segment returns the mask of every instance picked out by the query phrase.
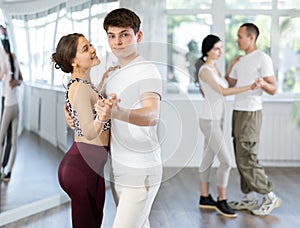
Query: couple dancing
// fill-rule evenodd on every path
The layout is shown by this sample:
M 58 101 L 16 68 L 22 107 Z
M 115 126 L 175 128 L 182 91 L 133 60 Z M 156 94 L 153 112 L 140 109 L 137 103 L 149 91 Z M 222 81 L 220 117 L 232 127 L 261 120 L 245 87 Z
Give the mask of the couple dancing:
M 75 33 L 64 36 L 60 39 L 55 52 L 52 56 L 56 68 L 71 74 L 71 79 L 66 89 L 66 102 L 67 116 L 71 116 L 68 124 L 73 126 L 74 132 L 74 142 L 59 165 L 59 181 L 61 186 L 71 198 L 72 212 L 72 223 L 75 228 L 90 227 L 99 228 L 102 224 L 105 195 L 104 165 L 109 157 L 111 167 L 110 180 L 117 209 L 113 224 L 114 228 L 125 227 L 150 227 L 148 219 L 153 202 L 160 185 L 162 174 L 160 151 L 156 130 L 159 116 L 162 85 L 160 75 L 156 67 L 145 60 L 137 51 L 137 44 L 142 40 L 143 34 L 140 28 L 140 19 L 133 11 L 124 8 L 120 8 L 110 12 L 105 18 L 103 24 L 111 50 L 118 59 L 118 66 L 113 67 L 108 70 L 97 87 L 91 83 L 90 74 L 91 67 L 101 64 L 95 50 L 83 35 Z
M 221 39 L 214 35 L 209 35 L 203 40 L 202 47 L 202 63 L 198 75 L 201 87 L 200 91 L 204 96 L 205 100 L 203 108 L 200 113 L 200 127 L 205 137 L 204 147 L 204 151 L 200 168 L 200 188 L 201 192 L 199 204 L 199 208 L 206 208 L 215 209 L 223 215 L 227 217 L 238 217 L 233 209 L 240 210 L 248 210 L 257 215 L 267 215 L 275 208 L 279 207 L 281 203 L 281 199 L 273 192 L 274 185 L 268 178 L 263 167 L 259 164 L 258 157 L 258 149 L 260 132 L 262 121 L 262 93 L 265 92 L 272 95 L 276 92 L 275 80 L 272 61 L 269 56 L 256 48 L 256 43 L 259 33 L 257 26 L 252 23 L 245 23 L 239 27 L 237 41 L 239 49 L 245 52 L 245 55 L 236 57 L 229 65 L 225 76 L 226 82 L 221 76 L 216 66 L 216 60 L 220 59 L 223 52 Z M 245 196 L 241 201 L 235 201 L 227 203 L 226 191 L 231 167 L 232 167 L 230 155 L 224 135 L 223 128 L 223 123 L 225 116 L 225 101 L 224 96 L 236 94 L 234 103 L 232 119 L 232 132 L 234 153 L 237 167 L 241 180 L 241 189 Z M 220 163 L 216 175 L 216 180 L 218 195 L 217 201 L 215 201 L 209 192 L 210 179 L 212 164 L 217 156 Z M 262 196 L 262 202 L 260 203 L 257 193 Z

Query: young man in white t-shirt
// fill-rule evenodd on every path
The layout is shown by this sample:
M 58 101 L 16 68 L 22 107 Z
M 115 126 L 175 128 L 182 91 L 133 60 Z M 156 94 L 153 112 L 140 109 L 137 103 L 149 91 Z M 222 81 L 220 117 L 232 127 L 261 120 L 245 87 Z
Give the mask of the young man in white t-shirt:
M 256 215 L 267 215 L 275 208 L 279 207 L 281 203 L 281 199 L 276 196 L 273 191 L 274 185 L 268 178 L 263 167 L 259 163 L 258 158 L 259 140 L 262 121 L 262 97 L 263 91 L 271 95 L 275 94 L 276 90 L 276 86 L 272 61 L 270 57 L 265 53 L 257 49 L 256 42 L 259 32 L 257 26 L 252 23 L 246 23 L 241 25 L 238 31 L 238 37 L 237 42 L 240 50 L 245 51 L 245 55 L 237 58 L 233 60 L 234 65 L 230 73 L 225 76 L 231 87 L 236 86 L 241 86 L 250 84 L 256 81 L 261 85 L 261 89 L 248 91 L 240 94 L 235 95 L 232 123 L 232 132 L 236 162 L 239 173 L 241 177 L 241 189 L 245 196 L 241 201 L 235 202 L 230 202 L 230 206 L 235 209 L 245 209 L 249 210 Z M 258 203 L 256 192 L 264 196 L 261 204 Z
M 160 185 L 162 174 L 161 154 L 160 147 L 157 135 L 157 126 L 160 110 L 160 104 L 162 93 L 162 82 L 159 72 L 156 67 L 139 55 L 137 51 L 137 45 L 142 40 L 143 34 L 140 28 L 140 20 L 138 16 L 130 10 L 123 8 L 119 8 L 111 12 L 105 17 L 103 26 L 107 34 L 109 46 L 116 57 L 120 68 L 112 72 L 104 82 L 102 91 L 108 96 L 110 96 L 110 100 L 100 100 L 96 106 L 97 113 L 99 121 L 104 121 L 111 117 L 111 141 L 110 145 L 111 155 L 111 179 L 113 190 L 115 188 L 117 209 L 113 225 L 113 228 L 135 228 L 150 227 L 148 219 L 152 205 Z

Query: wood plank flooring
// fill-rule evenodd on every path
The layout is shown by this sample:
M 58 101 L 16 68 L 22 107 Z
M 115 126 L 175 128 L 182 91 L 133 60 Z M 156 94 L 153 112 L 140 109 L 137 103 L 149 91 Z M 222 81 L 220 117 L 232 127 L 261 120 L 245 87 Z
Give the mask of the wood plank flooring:
M 150 218 L 151 228 L 216 228 L 221 227 L 240 228 L 254 228 L 258 227 L 275 228 L 287 227 L 292 228 L 300 227 L 300 180 L 299 175 L 300 171 L 300 167 L 293 168 L 269 167 L 266 170 L 269 177 L 275 184 L 275 192 L 283 199 L 283 204 L 272 212 L 271 215 L 263 217 L 253 215 L 246 211 L 238 211 L 238 217 L 234 219 L 225 218 L 215 211 L 204 210 L 198 209 L 199 191 L 199 176 L 197 168 L 164 168 L 164 180 L 154 203 Z M 3 228 L 71 228 L 70 213 L 70 202 L 60 206 L 1 227 Z M 16 167 L 21 166 L 19 162 L 22 160 L 27 171 L 23 173 L 20 171 L 18 179 L 20 181 L 27 176 L 29 172 L 32 179 L 31 184 L 37 183 L 33 195 L 46 190 L 41 182 L 45 181 L 43 176 L 52 174 L 54 172 L 53 176 L 46 181 L 54 188 L 47 193 L 49 195 L 61 192 L 56 179 L 56 171 L 57 165 L 62 155 L 60 154 L 50 156 L 54 159 L 45 159 L 54 166 L 52 172 L 44 162 L 37 160 L 43 160 L 42 156 L 46 157 L 49 155 L 42 155 L 43 152 L 36 152 L 34 171 L 30 171 L 32 167 L 27 170 L 26 162 L 20 158 L 25 158 L 20 154 L 16 163 Z M 110 190 L 108 187 L 106 197 L 105 212 L 103 224 L 102 228 L 111 228 L 115 211 L 115 208 Z M 239 176 L 236 169 L 232 169 L 228 189 L 228 200 L 240 199 L 242 196 L 239 189 Z M 215 182 L 211 184 L 212 195 L 216 198 Z M 41 148 L 47 147 L 42 140 L 34 139 L 40 143 Z M 8 197 L 8 194 L 13 194 L 6 189 L 6 193 L 2 192 L 2 197 Z M 2 202 L 1 208 L 11 207 Z M 23 192 L 19 190 L 15 190 L 14 194 Z M 9 185 L 17 181 L 12 179 Z M 36 138 L 30 133 L 26 133 L 31 137 Z M 24 198 L 30 198 L 29 194 L 23 197 Z M 6 203 L 15 201 L 11 199 L 10 201 L 6 200 Z M 47 197 L 42 195 L 38 197 Z
M 22 135 L 18 137 L 16 162 L 14 166 L 11 179 L 9 183 L 1 182 L 1 201 L 0 212 L 4 212 L 44 198 L 63 193 L 57 181 L 57 169 L 59 162 L 63 156 L 63 152 L 53 146 L 33 133 L 24 131 Z

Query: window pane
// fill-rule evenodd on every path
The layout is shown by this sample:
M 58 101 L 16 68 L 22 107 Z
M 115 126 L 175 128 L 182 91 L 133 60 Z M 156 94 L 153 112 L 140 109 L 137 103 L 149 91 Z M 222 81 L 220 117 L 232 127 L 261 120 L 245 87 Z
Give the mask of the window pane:
M 66 8 L 63 8 L 59 10 L 59 16 L 58 17 L 60 18 L 66 15 Z
M 242 0 L 244 1 L 238 0 L 225 0 L 225 1 L 227 8 L 232 9 L 271 9 L 272 7 L 272 0 Z
M 88 40 L 89 38 L 89 22 L 87 18 L 86 20 L 78 21 L 72 21 L 73 26 L 72 24 L 73 32 L 75 32 L 82 33 Z
M 92 5 L 91 10 L 91 16 L 96 16 L 102 13 L 109 12 L 114 9 L 118 8 L 119 6 L 119 2 L 117 1 L 113 2 L 105 3 L 96 4 Z
M 23 38 L 17 41 L 19 42 L 16 42 L 15 53 L 16 51 L 17 58 L 20 64 L 20 68 L 22 73 L 23 79 L 25 81 L 31 80 L 30 79 L 29 60 L 28 55 L 28 48 L 26 36 L 26 32 L 24 26 L 24 21 L 22 20 L 13 19 L 12 21 L 14 32 L 15 37 L 21 37 Z
M 17 19 L 12 19 L 12 22 L 13 26 L 20 27 L 24 28 L 25 26 L 25 24 L 23 20 Z
M 103 24 L 103 18 L 93 18 L 91 21 L 91 27 L 93 28 L 91 31 L 91 38 L 90 40 L 94 47 L 96 48 L 98 57 L 100 58 L 104 56 L 108 50 L 107 40 L 106 37 L 106 33 L 102 26 Z
M 23 80 L 26 81 L 30 80 L 29 62 L 28 55 L 28 47 L 27 43 L 26 34 L 25 28 L 21 28 L 14 26 L 14 33 L 16 37 L 22 37 L 22 39 L 19 39 L 17 43 L 16 41 L 17 56 L 18 60 L 20 63 L 21 70 L 22 72 Z
M 46 22 L 46 17 L 43 17 L 35 19 L 35 26 L 44 26 Z
M 29 20 L 27 21 L 28 27 L 35 27 L 36 21 L 34 20 Z
M 5 21 L 1 8 L 0 10 L 0 23 L 1 25 L 5 25 Z
M 248 16 L 242 15 L 232 15 L 226 17 L 225 21 L 226 37 L 225 53 L 226 67 L 232 59 L 237 55 L 244 54 L 244 52 L 240 52 L 236 43 L 237 37 L 237 33 L 239 28 L 242 24 L 250 21 L 254 23 L 260 30 L 260 34 L 257 41 L 257 48 L 265 52 L 270 55 L 270 50 L 271 20 L 271 16 L 263 15 L 257 15 L 253 16 L 247 15 Z
M 187 1 L 185 0 L 166 0 L 167 5 L 167 9 L 207 9 L 211 8 L 212 2 L 212 0 L 191 0 Z
M 89 9 L 83 9 L 83 10 L 72 12 L 72 19 L 74 20 L 78 20 L 86 18 L 88 18 L 89 14 Z
M 46 16 L 47 18 L 47 22 L 54 22 L 57 18 L 57 13 L 55 12 L 56 13 L 52 13 Z
M 278 1 L 278 9 L 300 9 L 300 4 L 299 0 L 282 0 Z
M 57 31 L 55 39 L 55 44 L 57 44 L 59 40 L 62 36 L 72 32 L 72 26 L 71 21 L 64 17 L 60 19 L 59 18 L 57 25 Z
M 14 33 L 16 36 L 17 37 L 22 37 L 22 39 L 18 39 L 18 42 L 17 40 L 16 44 L 17 53 L 19 61 L 23 61 L 22 62 L 27 64 L 28 62 L 28 47 L 27 43 L 26 34 L 25 28 L 14 27 Z
M 62 36 L 68 34 L 72 32 L 72 24 L 70 20 L 65 17 L 63 17 L 58 20 L 56 37 L 55 38 L 55 46 L 53 47 L 53 51 L 54 50 Z M 68 75 L 64 73 L 60 70 L 54 69 L 52 64 L 51 62 L 51 66 L 53 70 L 53 85 L 58 86 L 62 86 L 63 79 L 65 84 L 68 81 L 64 81 L 69 77 L 65 76 Z M 49 54 L 51 54 L 50 56 L 53 54 L 51 53 Z
M 168 41 L 169 45 L 168 56 L 168 82 L 178 83 L 178 89 L 172 87 L 172 91 L 167 92 L 181 93 L 185 93 L 189 91 L 189 86 L 194 83 L 194 76 L 195 70 L 194 65 L 196 61 L 200 54 L 201 43 L 205 36 L 211 32 L 212 16 L 208 14 L 198 14 L 200 15 L 178 16 L 168 16 Z
M 43 45 L 45 37 L 45 30 L 44 28 L 40 28 L 36 29 L 37 28 L 33 28 L 29 29 L 30 40 L 30 44 L 32 59 L 31 67 L 32 73 L 32 80 L 35 82 L 39 82 L 44 83 L 43 78 L 42 71 L 43 73 L 43 53 L 44 55 L 43 49 Z
M 300 22 L 300 18 L 281 17 L 279 21 L 280 27 L 280 44 L 279 57 L 278 80 L 280 85 L 282 85 L 282 88 L 280 88 L 280 92 L 287 92 L 300 93 L 300 32 L 298 28 Z
M 53 33 L 54 30 L 55 32 L 55 23 L 50 23 L 45 26 L 45 31 L 44 29 L 45 35 L 45 36 L 43 48 L 43 61 L 42 78 L 43 82 L 46 82 L 50 84 L 52 83 L 51 80 L 52 77 L 51 72 L 51 59 L 52 49 L 54 38 L 53 36 L 46 35 Z

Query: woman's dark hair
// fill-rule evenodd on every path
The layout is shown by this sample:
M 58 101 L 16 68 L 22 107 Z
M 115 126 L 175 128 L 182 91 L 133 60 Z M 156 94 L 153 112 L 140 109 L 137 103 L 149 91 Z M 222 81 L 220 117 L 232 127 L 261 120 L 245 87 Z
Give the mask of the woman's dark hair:
M 202 56 L 196 61 L 195 66 L 196 69 L 195 74 L 194 80 L 195 84 L 197 84 L 199 83 L 198 74 L 199 70 L 201 67 L 205 62 L 205 57 L 207 57 L 207 53 L 212 49 L 217 42 L 221 41 L 221 40 L 218 36 L 212 35 L 208 35 L 203 39 L 201 51 L 202 52 Z
M 128 9 L 124 8 L 119 8 L 117 9 L 116 9 L 107 14 L 104 20 L 103 27 L 106 32 L 107 32 L 109 26 L 119 27 L 124 28 L 124 27 L 128 27 L 132 28 L 135 34 L 140 30 L 140 26 L 141 22 L 139 17 L 132 11 Z
M 201 51 L 202 53 L 202 55 L 200 59 L 204 62 L 205 62 L 204 58 L 207 57 L 207 53 L 212 49 L 217 42 L 221 41 L 221 39 L 217 36 L 213 35 L 209 35 L 207 36 L 203 39 Z
M 1 39 L 2 45 L 5 51 L 9 56 L 9 60 L 11 68 L 11 79 L 14 79 L 15 77 L 15 65 L 14 58 L 11 52 L 10 44 L 8 39 L 3 39 L 2 40 Z
M 74 34 L 69 34 L 64 36 L 60 39 L 56 48 L 56 52 L 52 54 L 52 60 L 55 64 L 55 68 L 57 69 L 61 69 L 63 72 L 68 73 L 72 73 L 73 69 L 72 62 L 76 55 L 78 43 L 78 41 L 80 37 L 84 37 L 84 35 L 79 33 L 72 33 Z

